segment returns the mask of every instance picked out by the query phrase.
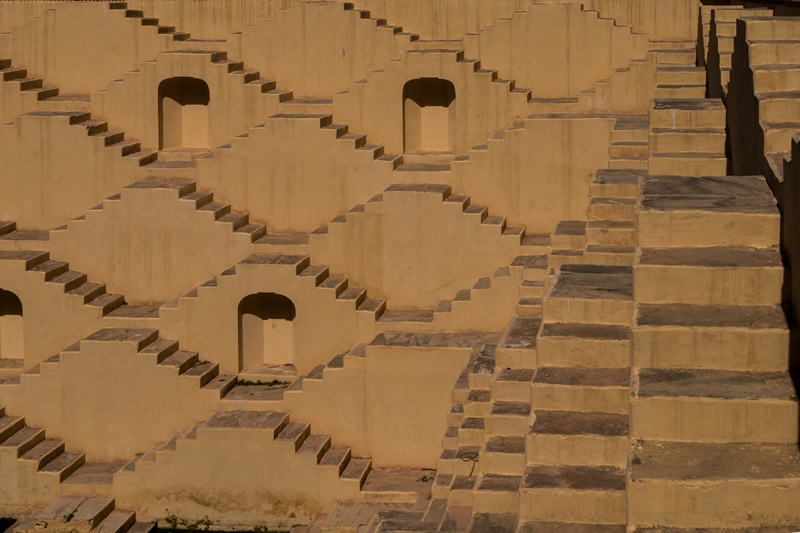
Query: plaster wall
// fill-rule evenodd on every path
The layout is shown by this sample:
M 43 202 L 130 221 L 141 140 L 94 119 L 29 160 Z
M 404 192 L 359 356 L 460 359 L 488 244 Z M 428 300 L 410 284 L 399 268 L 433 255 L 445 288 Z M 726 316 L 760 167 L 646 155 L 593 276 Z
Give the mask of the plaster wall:
M 61 352 L 59 362 L 42 363 L 39 374 L 24 375 L 21 385 L 1 388 L 0 395 L 8 413 L 25 416 L 27 425 L 46 428 L 48 438 L 60 438 L 85 454 L 88 462 L 108 462 L 132 459 L 136 453 L 144 453 L 157 442 L 169 440 L 174 434 L 212 415 L 214 402 L 213 392 L 200 390 L 199 378 L 187 376 L 179 377 L 177 368 L 157 364 L 157 355 L 141 353 L 137 342 L 90 340 L 82 339 L 79 350 Z M 136 330 L 150 332 L 155 339 L 158 334 L 156 330 Z
M 30 369 L 75 342 L 77 338 L 87 335 L 101 327 L 102 313 L 100 309 L 84 305 L 83 298 L 78 296 L 65 294 L 63 284 L 45 283 L 45 273 L 27 270 L 25 259 L 13 259 L 15 252 L 0 252 L 0 288 L 14 293 L 20 300 L 23 306 L 22 335 L 25 368 Z
M 17 222 L 18 229 L 52 229 L 64 224 L 116 192 L 123 186 L 131 182 L 138 164 L 138 160 L 123 157 L 120 149 L 106 147 L 103 136 L 88 137 L 86 126 L 76 122 L 86 118 L 79 113 L 32 113 L 16 117 L 13 123 L 0 126 L 0 159 L 4 162 L 0 173 L 0 219 Z
M 294 2 L 289 9 L 278 9 L 272 18 L 260 19 L 256 25 L 244 27 L 238 40 L 242 44 L 239 56 L 249 68 L 257 69 L 265 79 L 276 79 L 281 88 L 292 90 L 295 97 L 330 97 L 334 94 L 346 90 L 351 82 L 365 78 L 368 72 L 382 68 L 384 62 L 396 59 L 404 50 L 409 48 L 411 36 L 407 34 L 396 35 L 398 28 L 385 25 L 378 25 L 376 19 L 362 18 L 362 11 L 346 9 L 341 2 L 322 2 L 316 3 Z
M 455 161 L 452 166 L 452 184 L 455 190 L 468 192 L 476 204 L 491 206 L 492 210 L 507 216 L 510 225 L 524 225 L 528 233 L 551 233 L 560 220 L 585 220 L 588 216 L 589 188 L 593 174 L 598 168 L 608 168 L 608 149 L 611 131 L 616 119 L 610 115 L 580 116 L 530 115 L 524 122 L 524 127 L 509 128 L 504 135 L 470 151 L 468 161 Z
M 103 280 L 109 291 L 124 294 L 128 303 L 163 303 L 185 293 L 251 254 L 250 234 L 233 232 L 232 224 L 215 221 L 214 212 L 197 210 L 195 201 L 181 199 L 181 191 L 176 188 L 158 188 L 158 184 L 146 182 L 123 188 L 119 197 L 103 200 L 102 209 L 87 211 L 83 219 L 70 221 L 66 229 L 51 232 L 51 256 L 70 263 L 71 268 L 90 273 L 93 278 Z
M 254 256 L 235 266 L 235 273 L 218 276 L 214 285 L 197 287 L 197 297 L 180 297 L 174 307 L 162 307 L 160 311 L 160 329 L 163 336 L 179 340 L 184 349 L 197 351 L 208 359 L 220 364 L 222 373 L 238 373 L 244 369 L 239 352 L 239 304 L 246 296 L 259 293 L 276 293 L 288 297 L 295 306 L 296 316 L 292 322 L 294 337 L 294 363 L 299 374 L 305 374 L 319 364 L 325 364 L 336 354 L 345 352 L 358 342 L 364 342 L 374 336 L 374 313 L 368 326 L 359 327 L 362 313 L 356 311 L 356 301 L 337 299 L 333 288 L 317 287 L 315 276 L 297 276 L 310 264 L 300 256 L 287 256 L 283 264 L 275 263 L 276 256 Z M 272 257 L 266 262 L 263 257 Z
M 280 115 L 266 120 L 264 126 L 250 129 L 247 136 L 232 139 L 230 148 L 215 149 L 214 159 L 198 160 L 198 183 L 201 188 L 214 191 L 219 198 L 250 214 L 252 219 L 266 222 L 270 233 L 309 233 L 354 206 L 379 193 L 391 183 L 392 162 L 388 161 L 376 161 L 372 150 L 357 150 L 353 140 L 337 138 L 337 130 L 325 127 L 331 124 L 330 118 L 323 116 L 309 116 L 305 118 Z
M 500 77 L 514 79 L 516 86 L 530 89 L 532 98 L 561 98 L 577 96 L 582 90 L 592 88 L 598 80 L 610 79 L 614 70 L 628 67 L 632 59 L 644 59 L 647 49 L 647 36 L 631 34 L 631 28 L 616 26 L 613 19 L 598 18 L 597 11 L 583 11 L 580 4 L 554 4 L 550 5 L 530 5 L 525 11 L 513 14 L 510 18 L 498 20 L 496 24 L 482 28 L 478 35 L 465 35 L 465 44 L 469 57 L 480 58 L 483 67 L 498 70 Z
M 91 100 L 91 116 L 108 120 L 111 127 L 125 131 L 126 135 L 141 141 L 143 146 L 156 151 L 160 146 L 159 128 L 160 124 L 158 87 L 163 81 L 178 77 L 194 78 L 203 81 L 208 85 L 209 101 L 207 108 L 208 134 L 208 146 L 213 148 L 229 142 L 231 138 L 244 132 L 249 128 L 263 121 L 266 102 L 260 85 L 248 85 L 245 73 L 222 52 L 178 50 L 159 54 L 155 60 L 142 63 L 141 70 L 124 74 L 122 79 L 110 82 L 106 90 L 93 93 Z
M 450 395 L 453 385 L 470 358 L 472 346 L 447 346 L 435 341 L 426 346 L 424 341 L 415 347 L 386 345 L 381 334 L 367 349 L 364 357 L 346 356 L 343 368 L 325 368 L 322 380 L 304 380 L 302 391 L 287 391 L 283 402 L 296 419 L 313 420 L 315 431 L 333 435 L 335 441 L 345 443 L 353 449 L 354 454 L 371 456 L 376 467 L 434 468 L 441 448 L 440 438 L 447 426 L 445 416 L 452 402 Z
M 28 69 L 28 76 L 45 78 L 46 85 L 59 87 L 61 95 L 88 95 L 91 91 L 102 90 L 110 80 L 120 78 L 124 72 L 138 69 L 140 62 L 153 59 L 158 52 L 170 49 L 175 45 L 171 34 L 160 34 L 157 26 L 143 26 L 140 18 L 126 18 L 124 9 L 109 9 L 109 2 L 43 2 L 49 7 L 38 11 L 24 6 L 40 2 L 2 2 L 0 17 L 7 12 L 17 24 L 5 34 L 0 33 L 0 57 L 12 58 L 15 65 Z M 22 19 L 19 12 L 36 17 Z M 9 4 L 23 6 L 13 8 Z
M 379 201 L 367 202 L 362 210 L 348 212 L 345 223 L 329 223 L 327 233 L 312 233 L 309 237 L 309 253 L 316 261 L 327 265 L 335 272 L 346 273 L 353 285 L 367 288 L 371 297 L 386 298 L 394 308 L 434 308 L 440 300 L 453 298 L 458 290 L 472 286 L 479 277 L 491 276 L 497 267 L 507 266 L 520 251 L 520 235 L 503 235 L 499 225 L 483 224 L 481 213 L 465 214 L 463 202 L 445 200 L 450 196 L 449 188 L 428 186 L 428 190 L 397 185 L 384 190 Z
M 371 141 L 383 143 L 389 153 L 401 153 L 412 150 L 404 144 L 404 110 L 403 89 L 408 81 L 423 78 L 438 78 L 451 82 L 455 89 L 455 99 L 449 106 L 455 106 L 454 118 L 457 127 L 449 140 L 455 154 L 465 154 L 472 146 L 482 143 L 495 132 L 502 131 L 509 123 L 520 120 L 526 115 L 527 94 L 510 92 L 512 85 L 507 81 L 495 80 L 496 74 L 490 71 L 479 70 L 479 64 L 474 60 L 464 59 L 463 53 L 456 50 L 414 50 L 408 52 L 398 61 L 386 63 L 382 70 L 369 73 L 365 82 L 353 83 L 348 92 L 334 95 L 334 115 L 337 120 L 349 125 L 352 131 L 368 133 Z

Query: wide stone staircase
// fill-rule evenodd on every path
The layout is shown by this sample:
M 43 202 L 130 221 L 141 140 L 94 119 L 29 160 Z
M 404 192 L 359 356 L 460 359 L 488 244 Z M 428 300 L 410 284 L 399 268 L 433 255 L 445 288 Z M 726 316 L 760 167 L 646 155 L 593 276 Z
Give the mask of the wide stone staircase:
M 645 179 L 637 215 L 638 247 L 634 270 L 635 317 L 633 340 L 634 380 L 631 391 L 631 451 L 628 483 L 629 527 L 650 524 L 679 527 L 734 527 L 797 523 L 798 517 L 789 495 L 798 490 L 798 401 L 789 371 L 788 327 L 781 303 L 783 271 L 779 250 L 779 216 L 774 199 L 763 177 L 704 177 L 652 176 Z

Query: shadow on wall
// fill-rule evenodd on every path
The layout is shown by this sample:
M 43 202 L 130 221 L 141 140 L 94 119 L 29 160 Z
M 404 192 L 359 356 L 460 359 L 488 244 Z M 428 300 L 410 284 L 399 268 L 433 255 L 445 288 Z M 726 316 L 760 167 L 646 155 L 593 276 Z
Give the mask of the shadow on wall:
M 243 370 L 266 364 L 294 364 L 294 344 L 293 321 L 296 315 L 295 305 L 288 297 L 274 293 L 258 293 L 247 296 L 241 300 L 238 307 L 239 329 L 239 368 Z
M 208 105 L 210 101 L 210 93 L 208 84 L 204 80 L 190 77 L 176 77 L 163 80 L 159 85 L 158 91 L 159 113 L 159 148 L 209 148 L 209 120 Z
M 23 309 L 21 301 L 14 293 L 0 289 L 0 358 L 11 359 L 22 359 L 24 355 L 23 318 Z
M 455 100 L 456 96 L 454 84 L 448 80 L 437 78 L 418 78 L 407 82 L 403 88 L 404 122 L 404 149 L 406 153 L 424 151 L 456 152 L 456 109 Z

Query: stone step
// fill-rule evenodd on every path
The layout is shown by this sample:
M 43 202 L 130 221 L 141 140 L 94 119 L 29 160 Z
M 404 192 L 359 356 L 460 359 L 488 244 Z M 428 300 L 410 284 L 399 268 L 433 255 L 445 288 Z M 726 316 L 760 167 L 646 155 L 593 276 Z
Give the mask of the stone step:
M 520 286 L 520 296 L 524 298 L 536 298 L 541 299 L 544 294 L 545 285 L 543 281 L 537 281 L 523 280 Z
M 460 427 L 459 426 L 458 437 L 460 446 L 475 446 L 479 447 L 484 443 L 485 427 L 485 419 L 482 417 L 466 417 Z
M 661 99 L 675 99 L 698 98 L 703 98 L 706 93 L 706 85 L 705 82 L 700 84 L 657 84 L 654 90 L 654 98 Z
M 490 532 L 495 532 L 500 533 L 517 531 L 518 516 L 515 510 L 514 512 L 480 513 L 473 514 L 468 530 L 469 533 Z
M 35 520 L 45 523 L 47 529 L 56 531 L 68 529 L 78 531 L 84 530 L 89 531 L 97 528 L 114 510 L 114 500 L 106 497 L 92 497 L 86 498 L 79 496 L 58 497 L 46 507 L 34 515 Z
M 795 90 L 758 94 L 759 118 L 759 122 L 774 123 L 784 122 L 788 118 L 800 116 L 800 91 Z
M 488 416 L 484 417 L 486 435 L 493 436 L 508 436 L 523 435 L 527 428 L 529 421 L 531 410 L 531 404 L 526 402 L 517 402 L 495 401 Z
M 721 100 L 715 99 L 691 98 L 693 99 L 652 99 L 649 117 L 651 129 L 724 129 L 726 125 L 726 110 Z
M 635 249 L 634 246 L 619 246 L 597 245 L 591 244 L 586 247 L 583 255 L 584 263 L 588 264 L 618 266 L 632 266 L 633 262 Z
M 726 175 L 728 168 L 728 161 L 723 153 L 671 152 L 650 153 L 649 162 L 649 170 L 652 175 L 690 176 L 697 177 Z
M 488 438 L 481 451 L 480 460 L 482 467 L 482 471 L 486 473 L 521 476 L 524 472 L 526 464 L 525 436 L 493 436 Z
M 655 74 L 655 83 L 658 85 L 705 85 L 706 79 L 706 73 L 704 68 L 700 67 L 686 66 L 662 66 L 657 67 Z
M 603 246 L 634 246 L 634 225 L 633 221 L 627 220 L 592 220 L 586 226 L 586 242 L 588 246 L 594 245 Z
M 478 390 L 471 390 L 463 404 L 464 408 L 464 415 L 467 417 L 478 417 L 482 418 L 488 415 L 492 409 L 492 396 L 490 390 Z
M 632 198 L 622 198 L 603 197 L 599 198 L 591 198 L 589 205 L 589 216 L 591 220 L 614 220 L 618 221 L 633 220 L 635 208 L 636 200 Z
M 800 455 L 796 444 L 716 444 L 710 443 L 645 441 L 634 445 L 631 450 L 630 482 L 628 486 L 629 510 L 629 527 L 673 522 L 679 516 L 682 524 L 691 524 L 699 528 L 762 528 L 768 516 L 771 524 L 800 524 L 800 508 L 795 504 L 800 498 Z
M 632 267 L 588 265 L 563 265 L 556 274 L 547 291 L 543 306 L 543 320 L 547 323 L 555 322 L 621 325 L 630 325 L 632 314 L 633 286 L 633 272 Z
M 725 154 L 726 133 L 724 129 L 688 129 L 654 128 L 649 134 L 649 151 L 656 153 L 704 153 Z
M 790 91 L 800 87 L 800 64 L 792 65 L 763 65 L 750 67 L 753 77 L 754 92 L 757 94 L 762 93 L 769 93 Z
M 554 322 L 544 324 L 537 339 L 538 355 L 538 364 L 546 366 L 606 367 L 627 367 L 630 362 L 631 336 L 630 328 L 626 326 L 614 325 Z
M 456 489 L 456 485 L 460 476 L 471 476 L 479 474 L 481 470 L 481 466 L 479 460 L 481 446 L 473 446 L 461 446 L 457 448 L 448 448 L 444 449 L 437 460 L 437 471 L 440 473 L 451 474 L 456 476 L 451 492 Z M 470 485 L 468 490 L 472 491 L 472 485 Z M 471 501 L 466 505 L 471 505 Z
M 791 150 L 792 144 L 792 137 L 800 131 L 800 122 L 762 122 L 761 125 L 764 137 L 764 152 L 768 154 L 785 152 Z
M 774 305 L 780 303 L 784 271 L 780 253 L 777 248 L 719 247 L 702 248 L 638 248 L 634 266 L 634 288 L 638 302 L 657 304 L 676 303 L 702 305 Z M 544 316 L 547 321 L 547 301 Z
M 536 370 L 531 368 L 520 368 L 510 369 L 502 369 L 496 374 L 491 384 L 491 392 L 492 398 L 496 401 L 524 402 L 531 403 L 532 385 Z
M 634 438 L 707 442 L 796 442 L 798 433 L 798 402 L 790 375 L 786 372 L 750 372 L 698 369 L 668 369 L 649 368 L 640 370 L 632 388 L 631 411 L 631 433 Z
M 538 410 L 534 412 L 534 420 L 527 433 L 527 464 L 578 465 L 611 465 L 624 468 L 627 463 L 628 451 L 628 414 L 600 412 Z
M 628 401 L 630 393 L 630 368 L 598 368 L 539 366 L 533 381 L 532 404 L 538 409 L 545 409 L 569 411 L 586 411 L 620 413 L 628 413 Z
M 483 473 L 478 479 L 473 492 L 473 501 L 472 505 L 474 513 L 497 513 L 512 514 L 516 513 L 519 507 L 521 475 L 507 475 Z
M 511 320 L 498 345 L 495 355 L 497 364 L 502 368 L 536 368 L 536 344 L 538 332 L 541 325 L 542 319 L 537 317 L 516 317 Z
M 648 116 L 644 115 L 635 115 L 633 116 L 623 116 L 617 119 L 611 133 L 611 142 L 647 142 L 647 132 L 649 128 Z
M 551 235 L 550 244 L 552 249 L 578 250 L 583 249 L 586 243 L 585 232 L 587 221 L 560 221 Z
M 748 17 L 747 26 L 747 34 L 748 40 L 796 40 L 800 28 L 798 28 L 798 21 L 795 17 L 783 16 L 763 16 L 761 17 Z
M 697 368 L 727 370 L 776 371 L 788 371 L 790 333 L 785 313 L 781 305 L 763 306 L 739 306 L 668 304 L 663 305 L 639 304 L 636 309 L 636 316 L 633 328 L 633 364 L 638 367 L 671 368 Z
M 595 173 L 590 188 L 590 198 L 608 197 L 625 198 L 636 198 L 638 191 L 640 178 L 648 173 L 641 170 L 633 169 L 598 169 Z
M 800 40 L 796 40 L 796 36 L 791 40 L 755 40 L 749 37 L 748 42 L 749 61 L 750 65 L 795 65 L 800 63 Z
M 626 504 L 625 491 L 626 485 L 625 470 L 611 466 L 529 465 L 526 469 L 520 488 L 519 521 L 557 522 L 617 524 L 626 524 Z
M 648 154 L 648 141 L 612 141 L 610 145 L 609 154 L 612 157 L 646 157 Z
M 609 159 L 609 169 L 616 170 L 638 170 L 647 171 L 648 167 L 648 157 L 631 157 L 623 158 L 615 157 Z
M 685 66 L 694 66 L 696 62 L 696 51 L 693 49 L 659 49 L 650 51 L 656 53 L 656 62 L 658 66 L 674 65 Z
M 759 176 L 729 176 L 694 178 L 674 176 L 650 176 L 643 179 L 641 201 L 636 212 L 637 236 L 639 246 L 646 248 L 656 247 L 721 246 L 777 246 L 780 241 L 780 216 L 774 196 L 764 178 Z

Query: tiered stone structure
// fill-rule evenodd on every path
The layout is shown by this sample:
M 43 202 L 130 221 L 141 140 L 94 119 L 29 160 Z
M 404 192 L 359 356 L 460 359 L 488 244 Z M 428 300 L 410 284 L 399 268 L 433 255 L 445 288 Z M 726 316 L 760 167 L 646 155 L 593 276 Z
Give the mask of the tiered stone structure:
M 466 533 L 785 532 L 800 530 L 800 415 L 796 382 L 800 280 L 800 6 L 767 0 L 741 5 L 693 0 L 430 0 L 302 1 L 238 0 L 0 1 L 0 515 L 17 519 L 12 532 L 149 533 L 157 523 L 177 528 L 318 533 L 462 532 Z

